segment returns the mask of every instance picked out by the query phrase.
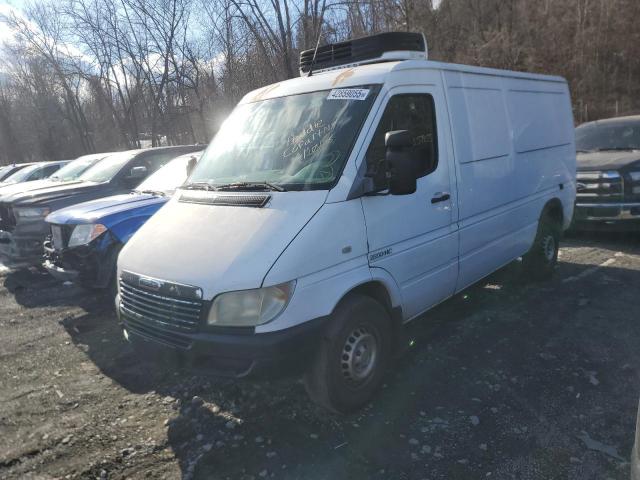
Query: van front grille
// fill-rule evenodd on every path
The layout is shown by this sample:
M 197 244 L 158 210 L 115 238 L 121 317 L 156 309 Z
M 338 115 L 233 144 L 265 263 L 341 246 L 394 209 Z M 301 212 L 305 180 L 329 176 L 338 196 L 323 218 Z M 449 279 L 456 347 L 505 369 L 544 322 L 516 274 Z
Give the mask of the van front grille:
M 203 305 L 203 301 L 168 296 L 150 292 L 141 288 L 135 287 L 120 278 L 120 291 L 121 311 L 125 317 L 125 324 L 130 323 L 138 328 L 145 328 L 150 332 L 159 332 L 164 336 L 181 333 L 187 333 L 195 331 L 198 327 Z

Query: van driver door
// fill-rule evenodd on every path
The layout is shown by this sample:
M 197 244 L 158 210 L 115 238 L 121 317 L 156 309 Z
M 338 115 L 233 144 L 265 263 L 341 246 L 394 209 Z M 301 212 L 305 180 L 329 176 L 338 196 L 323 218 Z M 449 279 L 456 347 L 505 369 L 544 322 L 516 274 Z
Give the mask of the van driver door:
M 449 139 L 447 133 L 448 119 L 441 87 L 412 87 L 394 88 L 387 93 L 383 106 L 377 113 L 379 118 L 365 155 L 367 175 L 372 177 L 380 193 L 362 197 L 369 245 L 369 267 L 384 269 L 395 279 L 403 298 L 403 318 L 408 320 L 452 295 L 455 289 L 458 269 L 458 242 L 454 187 L 451 175 Z M 408 195 L 388 195 L 384 189 L 387 183 L 384 140 L 386 132 L 395 130 L 409 130 L 420 164 L 416 192 Z

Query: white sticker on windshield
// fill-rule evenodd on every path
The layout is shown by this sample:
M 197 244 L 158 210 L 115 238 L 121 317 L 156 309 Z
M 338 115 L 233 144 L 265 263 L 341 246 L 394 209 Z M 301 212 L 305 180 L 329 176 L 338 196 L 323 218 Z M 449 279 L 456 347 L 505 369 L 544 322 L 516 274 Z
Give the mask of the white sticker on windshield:
M 329 100 L 365 100 L 369 92 L 369 89 L 353 88 L 346 88 L 342 89 L 332 89 L 327 98 Z

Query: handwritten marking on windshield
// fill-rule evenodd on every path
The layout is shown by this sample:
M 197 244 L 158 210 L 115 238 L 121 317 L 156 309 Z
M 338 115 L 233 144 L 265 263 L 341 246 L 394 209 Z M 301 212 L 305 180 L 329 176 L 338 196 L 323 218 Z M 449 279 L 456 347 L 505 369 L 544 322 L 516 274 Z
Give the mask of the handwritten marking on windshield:
M 424 134 L 416 136 L 412 140 L 413 146 L 421 146 L 432 142 L 430 134 Z
M 334 124 L 325 124 L 323 120 L 319 119 L 309 124 L 303 128 L 302 132 L 297 135 L 290 136 L 286 141 L 287 145 L 282 154 L 284 159 L 296 154 L 302 154 L 303 159 L 306 159 L 317 152 L 321 145 L 325 143 L 333 137 Z

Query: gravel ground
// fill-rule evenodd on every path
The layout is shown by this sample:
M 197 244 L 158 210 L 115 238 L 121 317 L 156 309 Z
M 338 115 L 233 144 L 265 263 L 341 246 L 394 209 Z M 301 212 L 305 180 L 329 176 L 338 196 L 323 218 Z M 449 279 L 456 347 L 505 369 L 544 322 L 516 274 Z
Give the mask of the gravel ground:
M 411 349 L 398 360 L 379 395 L 360 413 L 349 416 L 333 416 L 309 403 L 302 386 L 297 380 L 235 381 L 198 376 L 145 362 L 133 353 L 122 339 L 109 301 L 35 272 L 0 273 L 0 479 L 49 478 L 365 479 L 456 479 L 483 478 L 552 479 L 627 479 L 638 395 L 640 348 L 640 237 L 601 235 L 570 237 L 563 245 L 557 275 L 550 283 L 526 284 L 516 262 L 438 307 L 410 327 Z

